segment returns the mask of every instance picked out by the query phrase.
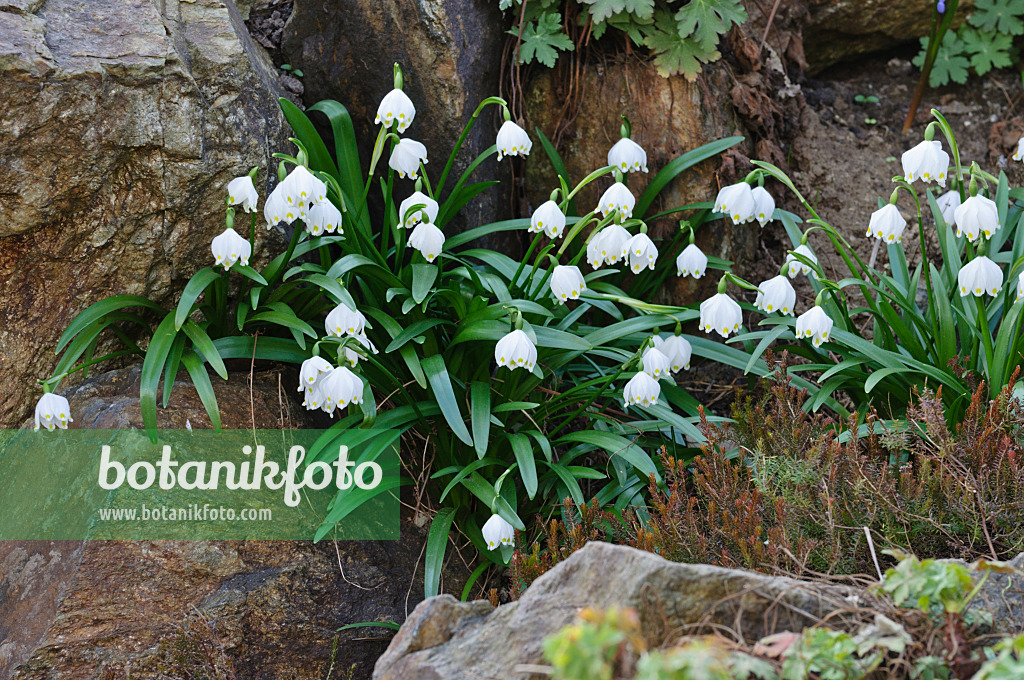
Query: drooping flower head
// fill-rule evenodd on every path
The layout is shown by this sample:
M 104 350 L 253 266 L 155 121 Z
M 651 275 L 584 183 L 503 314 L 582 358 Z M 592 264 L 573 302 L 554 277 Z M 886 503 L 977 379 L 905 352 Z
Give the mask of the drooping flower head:
M 211 250 L 215 260 L 215 266 L 223 266 L 225 271 L 229 270 L 236 262 L 240 262 L 244 267 L 248 265 L 251 254 L 251 245 L 249 241 L 237 233 L 234 229 L 228 228 L 211 241 Z
M 325 183 L 314 175 L 305 166 L 297 165 L 279 185 L 283 192 L 284 199 L 287 205 L 300 209 L 304 215 L 310 204 L 323 202 L 327 200 L 327 187 Z
M 975 258 L 962 267 L 958 275 L 958 286 L 962 297 L 972 294 L 979 297 L 985 294 L 996 296 L 1002 288 L 1003 282 L 1002 270 L 999 265 L 986 256 L 982 255 Z
M 532 142 L 525 130 L 510 120 L 506 120 L 497 133 L 496 142 L 499 163 L 505 156 L 527 156 L 532 148 Z
M 628 137 L 623 137 L 616 142 L 608 152 L 607 161 L 609 166 L 614 166 L 624 173 L 641 171 L 647 174 L 647 154 L 641 146 Z
M 877 238 L 886 243 L 900 243 L 907 222 L 900 213 L 896 205 L 892 204 L 887 204 L 880 209 L 871 214 L 866 236 Z
M 409 97 L 400 89 L 396 88 L 389 92 L 380 102 L 374 124 L 383 124 L 387 129 L 397 122 L 399 134 L 404 132 L 414 120 L 416 113 L 415 106 Z
M 955 190 L 951 190 L 941 195 L 936 201 L 938 207 L 944 221 L 947 225 L 954 225 L 955 221 L 955 211 L 959 208 L 962 203 L 959 191 Z
M 1018 281 L 1016 293 L 1016 297 L 1015 301 L 1019 301 L 1024 298 L 1024 271 L 1018 277 Z
M 497 514 L 493 514 L 481 529 L 484 541 L 489 550 L 494 550 L 501 546 L 509 546 L 513 545 L 514 539 L 514 527 Z
M 434 223 L 440 208 L 436 201 L 420 191 L 416 191 L 400 203 L 398 215 L 399 219 L 398 227 L 410 229 L 423 221 Z M 413 210 L 414 206 L 421 206 L 420 208 Z M 427 216 L 424 221 L 424 214 Z
M 252 177 L 247 175 L 231 180 L 228 185 L 228 201 L 230 205 L 238 205 L 243 211 L 248 213 L 255 212 L 257 208 L 258 194 L 254 186 Z
M 288 205 L 284 198 L 284 191 L 280 184 L 271 193 L 266 200 L 264 208 L 264 214 L 268 229 L 277 225 L 282 221 L 290 225 L 298 216 L 298 212 Z
M 44 393 L 38 401 L 35 410 L 35 430 L 39 430 L 41 426 L 51 431 L 56 428 L 67 429 L 68 423 L 73 422 L 68 401 L 65 397 L 51 393 Z
M 587 287 L 583 276 L 578 267 L 559 265 L 554 267 L 550 280 L 550 287 L 554 297 L 562 303 L 570 299 L 576 300 Z
M 689 342 L 681 336 L 672 335 L 665 339 L 655 335 L 653 339 L 655 347 L 669 358 L 671 365 L 671 369 L 673 373 L 677 372 L 682 369 L 689 369 L 692 352 L 692 348 Z
M 318 236 L 324 233 L 343 233 L 341 226 L 341 211 L 330 201 L 324 201 L 319 203 L 315 203 L 309 210 L 305 220 L 305 225 L 308 232 L 314 236 Z
M 740 224 L 752 221 L 757 217 L 757 205 L 750 185 L 744 181 L 721 188 L 717 196 L 713 210 L 730 218 L 734 224 Z
M 648 347 L 642 355 L 643 371 L 650 376 L 656 379 L 667 377 L 671 374 L 671 359 L 656 347 Z
M 751 189 L 751 194 L 754 200 L 755 207 L 754 214 L 755 218 L 759 223 L 762 228 L 770 221 L 772 220 L 775 209 L 775 202 L 773 198 L 767 190 L 760 186 L 756 186 Z
M 495 360 L 498 366 L 506 366 L 510 369 L 523 368 L 529 372 L 533 370 L 537 357 L 537 349 L 524 330 L 518 329 L 507 334 L 497 342 L 495 350 Z
M 1016 151 L 1011 158 L 1016 161 L 1024 161 L 1024 136 L 1022 136 L 1018 142 Z
M 350 404 L 358 404 L 362 402 L 363 384 L 360 378 L 347 367 L 341 366 L 334 369 L 322 379 L 318 387 L 323 400 L 322 410 L 328 414 L 333 416 L 335 408 L 343 409 Z
M 983 238 L 990 238 L 1001 226 L 999 219 L 998 209 L 994 201 L 979 194 L 968 198 L 955 210 L 954 217 L 957 236 L 965 236 L 971 241 Z
M 796 318 L 796 338 L 810 338 L 814 347 L 820 347 L 822 343 L 828 341 L 833 325 L 833 321 L 818 304 Z
M 788 272 L 790 278 L 795 278 L 800 274 L 811 276 L 816 275 L 812 267 L 808 264 L 796 258 L 793 253 L 801 255 L 808 259 L 812 263 L 817 264 L 818 260 L 807 244 L 801 244 L 791 253 L 787 254 L 786 262 L 789 266 Z
M 409 237 L 408 242 L 409 246 L 418 250 L 428 262 L 433 262 L 443 249 L 445 240 L 445 236 L 441 229 L 432 223 L 428 222 L 421 222 L 412 231 Z
M 657 404 L 661 388 L 658 380 L 652 377 L 647 372 L 639 372 L 632 378 L 627 383 L 624 389 L 623 398 L 627 405 L 631 405 L 652 406 Z
M 794 315 L 796 292 L 786 276 L 780 274 L 760 284 L 754 306 L 766 313 L 779 312 L 784 315 Z
M 740 305 L 728 295 L 724 293 L 719 293 L 702 302 L 700 306 L 700 315 L 699 328 L 706 333 L 717 332 L 724 338 L 728 338 L 731 333 L 738 331 L 742 321 L 742 311 Z
M 531 216 L 531 224 L 528 230 L 531 233 L 539 233 L 543 231 L 552 239 L 560 237 L 566 224 L 566 218 L 559 206 L 555 201 L 549 200 L 537 208 Z
M 623 246 L 621 256 L 629 265 L 633 273 L 637 274 L 645 268 L 654 269 L 658 254 L 658 250 L 654 243 L 646 234 L 641 232 L 631 237 Z
M 605 227 L 598 235 L 595 239 L 600 241 L 600 252 L 606 264 L 612 265 L 617 263 L 622 256 L 626 244 L 632 237 L 628 231 L 619 224 L 613 223 Z
M 344 303 L 339 303 L 327 316 L 325 322 L 325 329 L 328 336 L 341 337 L 345 335 L 358 335 L 364 333 L 366 322 L 365 316 L 357 310 L 353 310 Z
M 389 166 L 398 173 L 400 178 L 408 177 L 415 181 L 418 177 L 419 169 L 421 164 L 427 164 L 427 151 L 425 145 L 420 142 L 407 138 L 403 138 L 394 146 L 389 159 Z
M 635 206 L 635 197 L 623 183 L 616 182 L 604 192 L 599 201 L 598 208 L 604 218 L 614 213 L 616 224 L 632 217 L 632 211 Z
M 685 248 L 676 259 L 677 276 L 691 276 L 696 279 L 700 279 L 707 270 L 708 258 L 696 245 L 691 243 Z
M 901 160 L 905 178 L 907 182 L 913 182 L 919 180 L 929 183 L 933 181 L 944 188 L 949 166 L 949 156 L 941 147 L 941 143 L 937 140 L 930 141 L 926 140 L 902 154 Z
M 313 356 L 303 362 L 300 368 L 300 378 L 298 390 L 308 390 L 316 386 L 323 376 L 333 370 L 331 363 L 319 356 Z

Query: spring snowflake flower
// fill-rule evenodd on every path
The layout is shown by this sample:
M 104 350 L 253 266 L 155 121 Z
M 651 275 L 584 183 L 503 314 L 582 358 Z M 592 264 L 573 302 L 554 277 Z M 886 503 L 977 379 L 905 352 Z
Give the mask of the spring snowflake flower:
M 416 191 L 402 202 L 399 208 L 399 222 L 398 227 L 410 229 L 424 221 L 422 214 L 426 214 L 426 222 L 435 223 L 439 209 L 438 202 L 419 191 Z M 418 205 L 422 207 L 413 211 L 412 208 Z
M 902 154 L 901 160 L 905 178 L 908 183 L 919 179 L 927 183 L 934 181 L 944 188 L 949 165 L 949 156 L 941 147 L 941 143 L 937 140 L 928 141 L 926 140 Z
M 908 222 L 903 218 L 895 204 L 887 204 L 880 209 L 871 214 L 866 236 L 876 238 L 887 243 L 897 243 L 901 242 L 902 235 Z
M 689 369 L 692 352 L 692 348 L 689 342 L 684 338 L 680 336 L 673 335 L 664 340 L 659 336 L 653 336 L 654 347 L 669 358 L 671 369 L 673 373 L 677 372 L 682 369 Z
M 425 145 L 420 142 L 403 137 L 393 148 L 389 161 L 389 166 L 398 173 L 400 178 L 408 177 L 413 180 L 417 180 L 420 164 L 427 164 L 427 151 Z
M 595 240 L 600 240 L 600 252 L 606 264 L 612 265 L 616 264 L 623 255 L 624 248 L 632 237 L 626 229 L 618 224 L 612 224 L 605 227 L 598 235 Z
M 796 278 L 797 275 L 802 274 L 809 276 L 816 275 L 812 267 L 796 258 L 793 253 L 789 253 L 786 258 L 786 262 L 789 266 L 788 272 L 790 278 Z M 815 264 L 819 263 L 816 257 L 807 244 L 800 244 L 793 252 L 803 256 Z
M 223 266 L 225 271 L 229 270 L 236 262 L 240 262 L 244 267 L 248 265 L 251 254 L 251 246 L 250 242 L 237 233 L 234 229 L 229 228 L 213 239 L 211 243 L 211 250 L 215 260 L 215 266 Z
M 754 216 L 762 228 L 770 221 L 772 220 L 775 209 L 775 201 L 768 191 L 760 186 L 751 188 L 751 193 L 754 200 L 755 207 Z
M 1024 271 L 1018 276 L 1017 292 L 1015 301 L 1019 301 L 1024 298 Z
M 497 134 L 496 141 L 499 163 L 505 156 L 527 156 L 532 148 L 532 142 L 526 132 L 515 123 L 509 120 L 504 122 Z
M 1024 137 L 1021 137 L 1018 143 L 1016 152 L 1013 154 L 1012 159 L 1016 161 L 1024 161 Z
M 685 248 L 676 259 L 677 276 L 691 276 L 696 279 L 700 279 L 707 270 L 708 258 L 696 245 L 691 243 Z
M 645 268 L 654 269 L 658 254 L 658 250 L 651 239 L 644 233 L 639 233 L 630 238 L 623 246 L 621 256 L 629 265 L 633 273 L 637 274 Z
M 600 198 L 597 210 L 605 217 L 611 214 L 616 214 L 616 223 L 632 217 L 632 211 L 635 206 L 635 197 L 623 183 L 617 182 L 607 189 Z
M 359 352 L 348 346 L 344 348 L 346 360 L 354 368 L 363 357 Z M 363 333 L 352 336 L 367 350 L 374 354 L 379 352 L 366 335 Z
M 963 204 L 958 190 L 951 190 L 941 195 L 936 202 L 944 221 L 948 225 L 953 225 L 955 222 L 955 211 Z
M 495 359 L 498 366 L 506 366 L 511 369 L 524 368 L 531 373 L 537 360 L 537 352 L 536 347 L 524 331 L 517 329 L 507 334 L 497 342 L 495 350 Z
M 721 189 L 717 195 L 714 207 L 714 211 L 729 217 L 737 225 L 754 220 L 758 214 L 757 205 L 750 185 L 745 182 L 740 182 Z
M 324 377 L 319 385 L 319 390 L 323 399 L 322 410 L 328 414 L 333 416 L 335 408 L 343 409 L 350 404 L 358 404 L 362 402 L 363 384 L 358 376 L 345 366 L 341 366 L 332 370 L 329 374 Z
M 700 306 L 700 315 L 699 328 L 706 333 L 716 331 L 724 338 L 728 338 L 731 333 L 738 331 L 742 321 L 742 311 L 740 305 L 727 294 L 719 293 L 702 302 Z
M 383 124 L 385 128 L 389 128 L 397 121 L 399 133 L 403 133 L 412 123 L 416 114 L 415 106 L 409 97 L 401 90 L 396 88 L 383 97 L 379 105 L 374 124 Z
M 828 340 L 834 322 L 820 306 L 816 305 L 796 318 L 796 338 L 811 338 L 813 346 L 818 347 Z
M 765 281 L 760 284 L 754 306 L 766 313 L 779 312 L 785 315 L 794 315 L 796 292 L 786 276 L 780 274 L 771 279 Z
M 357 310 L 350 309 L 345 303 L 339 303 L 327 316 L 325 322 L 325 329 L 328 336 L 339 337 L 346 335 L 359 335 L 364 333 L 366 322 L 365 316 Z
M 341 220 L 342 218 L 340 210 L 330 201 L 323 202 L 314 204 L 309 210 L 305 220 L 305 225 L 308 232 L 314 236 L 318 236 L 324 233 L 343 233 L 341 226 Z
M 298 164 L 278 187 L 283 187 L 284 198 L 287 205 L 305 210 L 312 203 L 319 203 L 327 200 L 327 188 L 325 183 L 314 175 L 304 166 Z
M 608 152 L 607 161 L 608 165 L 617 167 L 622 173 L 642 171 L 647 174 L 647 154 L 641 146 L 629 138 L 621 138 Z
M 560 237 L 566 224 L 566 218 L 555 201 L 549 200 L 536 209 L 531 217 L 531 224 L 528 230 L 531 233 L 539 233 L 543 231 L 552 239 Z
M 1002 271 L 998 264 L 984 255 L 975 258 L 962 267 L 958 275 L 958 284 L 962 298 L 970 294 L 979 297 L 987 293 L 992 296 L 997 295 L 1003 286 L 1003 278 Z
M 278 224 L 283 221 L 290 225 L 298 216 L 298 212 L 288 205 L 284 198 L 285 191 L 280 183 L 271 193 L 266 200 L 264 208 L 264 214 L 268 229 Z
M 436 225 L 427 222 L 418 224 L 412 231 L 408 239 L 409 246 L 418 250 L 428 262 L 433 262 L 442 251 L 445 240 L 445 235 Z
M 599 269 L 604 262 L 604 256 L 602 253 L 602 246 L 600 232 L 591 238 L 587 244 L 586 259 L 593 269 Z
M 333 370 L 332 364 L 323 358 L 318 356 L 314 356 L 304 361 L 300 368 L 300 376 L 298 391 L 313 389 L 320 381 L 323 376 Z
M 659 397 L 661 388 L 658 381 L 645 372 L 639 372 L 627 382 L 623 392 L 624 401 L 629 405 L 651 406 L 656 405 Z
M 35 410 L 35 430 L 39 430 L 41 426 L 51 431 L 56 428 L 67 429 L 68 422 L 73 422 L 69 404 L 65 397 L 51 393 L 44 393 L 38 401 Z
M 587 287 L 583 276 L 578 267 L 558 265 L 554 267 L 550 281 L 550 288 L 556 299 L 563 303 L 570 299 L 576 300 Z
M 1001 227 L 997 207 L 994 201 L 979 194 L 968 198 L 955 210 L 954 217 L 957 237 L 964 236 L 973 241 L 982 237 L 989 238 Z
M 320 386 L 322 378 L 314 386 L 305 390 L 302 404 L 306 409 L 311 411 L 323 409 L 324 399 Z
M 494 550 L 501 546 L 509 546 L 513 545 L 514 539 L 514 527 L 497 514 L 492 514 L 482 528 L 482 532 L 483 538 L 489 550 Z
M 656 347 L 649 347 L 644 352 L 642 357 L 643 365 L 643 371 L 648 375 L 656 379 L 667 377 L 671 374 L 671 359 Z
M 251 213 L 257 210 L 258 194 L 254 186 L 252 177 L 247 175 L 231 180 L 227 186 L 229 205 L 238 205 L 244 212 Z

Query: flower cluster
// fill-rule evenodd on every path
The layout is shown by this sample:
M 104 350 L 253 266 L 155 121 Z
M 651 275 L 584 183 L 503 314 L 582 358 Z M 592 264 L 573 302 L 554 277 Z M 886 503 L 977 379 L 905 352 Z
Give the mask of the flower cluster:
M 664 379 L 672 381 L 672 375 L 682 369 L 689 369 L 692 350 L 690 343 L 680 335 L 673 335 L 666 338 L 656 335 L 646 343 L 641 355 L 641 370 L 628 381 L 623 390 L 623 398 L 627 406 L 636 405 L 645 407 L 657 405 L 661 390 L 659 380 Z

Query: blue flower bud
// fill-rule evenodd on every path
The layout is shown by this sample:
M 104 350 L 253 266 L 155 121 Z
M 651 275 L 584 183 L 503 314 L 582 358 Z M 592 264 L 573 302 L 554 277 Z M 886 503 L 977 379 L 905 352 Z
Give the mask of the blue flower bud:
M 938 0 L 937 6 L 937 10 L 939 14 L 944 14 L 946 8 L 944 0 Z

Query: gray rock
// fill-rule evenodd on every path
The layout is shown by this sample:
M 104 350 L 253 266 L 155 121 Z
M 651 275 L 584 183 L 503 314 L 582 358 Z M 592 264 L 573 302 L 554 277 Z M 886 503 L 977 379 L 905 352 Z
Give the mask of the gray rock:
M 7 387 L 0 395 L 0 426 L 11 427 L 25 417 L 39 392 L 33 380 L 47 376 L 56 360 L 53 351 L 59 334 L 81 309 L 111 294 L 131 293 L 171 302 L 187 278 L 210 261 L 209 241 L 224 229 L 223 205 L 226 182 L 254 166 L 266 167 L 270 154 L 285 147 L 287 135 L 276 101 L 281 92 L 264 50 L 251 42 L 232 0 L 20 0 L 0 3 L 0 191 L 0 381 Z M 267 241 L 257 248 L 257 257 L 277 246 Z

